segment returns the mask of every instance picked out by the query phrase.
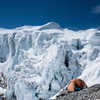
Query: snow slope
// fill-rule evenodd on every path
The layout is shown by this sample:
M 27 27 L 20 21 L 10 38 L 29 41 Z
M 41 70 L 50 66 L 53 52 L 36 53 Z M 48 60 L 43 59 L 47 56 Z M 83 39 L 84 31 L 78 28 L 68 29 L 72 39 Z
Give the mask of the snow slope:
M 16 96 L 17 100 L 37 100 L 40 98 L 44 98 L 46 99 L 53 96 L 54 95 L 61 89 L 66 86 L 67 83 L 72 79 L 76 77 L 80 77 L 86 81 L 89 86 L 95 83 L 99 83 L 100 81 L 99 76 L 100 78 L 100 68 L 99 66 L 100 52 L 98 40 L 100 31 L 96 29 L 90 29 L 86 30 L 74 31 L 68 29 L 64 29 L 60 27 L 57 23 L 51 22 L 41 26 L 25 26 L 10 30 L 6 29 L 0 29 L 0 72 L 3 72 L 6 76 L 8 78 L 7 89 L 5 94 L 8 98 L 12 99 L 11 98 Z M 98 45 L 94 45 L 95 42 Z

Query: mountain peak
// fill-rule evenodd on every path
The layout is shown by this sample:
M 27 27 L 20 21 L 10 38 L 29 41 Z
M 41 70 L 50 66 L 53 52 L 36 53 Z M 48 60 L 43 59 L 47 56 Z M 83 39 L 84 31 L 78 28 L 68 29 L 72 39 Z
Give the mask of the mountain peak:
M 51 29 L 61 29 L 60 25 L 54 22 L 50 22 L 46 24 L 41 26 L 40 30 Z

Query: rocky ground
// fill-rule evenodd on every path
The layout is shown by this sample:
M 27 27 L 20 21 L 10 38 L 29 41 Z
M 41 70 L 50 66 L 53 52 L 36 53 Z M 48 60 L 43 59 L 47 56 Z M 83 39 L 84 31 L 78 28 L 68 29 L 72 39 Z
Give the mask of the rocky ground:
M 61 91 L 56 97 L 55 99 L 49 99 L 52 100 L 100 100 L 100 84 L 96 84 L 96 85 L 90 87 L 77 92 L 69 92 L 66 90 Z

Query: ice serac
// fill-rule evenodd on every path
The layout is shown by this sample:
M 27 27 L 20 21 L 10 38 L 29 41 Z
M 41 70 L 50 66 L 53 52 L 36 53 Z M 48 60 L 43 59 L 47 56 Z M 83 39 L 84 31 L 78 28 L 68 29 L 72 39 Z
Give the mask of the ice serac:
M 27 99 L 30 98 L 30 100 L 36 100 L 41 97 L 46 99 L 52 96 L 65 86 L 68 81 L 74 77 L 77 77 L 81 72 L 81 68 L 77 61 L 77 59 L 72 59 L 74 55 L 70 47 L 67 42 L 68 41 L 59 41 L 59 38 L 61 38 L 63 31 L 56 31 L 56 34 L 52 29 L 51 33 L 48 34 L 48 30 L 44 32 L 36 30 L 38 31 L 36 32 L 31 33 L 31 37 L 32 39 L 30 41 L 30 34 L 18 33 L 16 33 L 14 38 L 15 50 L 13 58 L 13 66 L 9 68 L 11 69 L 10 72 L 8 71 L 9 74 L 8 79 L 8 84 L 7 95 L 9 98 L 13 96 L 14 95 L 16 96 L 18 100 L 23 100 L 23 97 L 25 100 L 29 100 Z M 70 61 L 68 61 L 69 65 L 67 66 L 65 66 L 65 55 L 68 55 Z M 70 56 L 67 54 L 70 53 Z M 14 34 L 13 32 L 12 35 Z
M 89 76 L 87 75 L 91 75 L 93 74 L 86 73 L 84 77 L 83 73 L 85 68 L 87 70 L 89 66 L 90 62 L 95 63 L 97 58 L 99 57 L 99 48 L 93 49 L 91 49 L 90 38 L 94 33 L 98 32 L 98 30 L 93 30 L 76 31 L 76 32 L 66 29 L 61 28 L 59 25 L 53 22 L 54 23 L 49 23 L 45 25 L 39 26 L 26 26 L 10 30 L 8 30 L 4 29 L 0 31 L 0 72 L 2 72 L 6 75 L 7 79 L 7 86 L 6 97 L 10 99 L 13 98 L 17 98 L 17 100 L 37 100 L 40 98 L 48 99 L 48 98 L 53 96 L 54 95 L 61 89 L 66 86 L 67 83 L 72 79 L 81 75 L 82 73 L 82 78 L 84 79 Z M 89 36 L 89 37 L 86 38 L 88 32 Z M 95 74 L 95 77 L 99 76 Z M 93 80 L 91 76 L 88 78 L 91 78 Z M 94 56 L 91 55 L 94 54 Z
M 97 32 L 91 37 L 90 42 L 93 46 L 100 46 L 100 42 L 99 44 L 100 40 L 100 31 Z

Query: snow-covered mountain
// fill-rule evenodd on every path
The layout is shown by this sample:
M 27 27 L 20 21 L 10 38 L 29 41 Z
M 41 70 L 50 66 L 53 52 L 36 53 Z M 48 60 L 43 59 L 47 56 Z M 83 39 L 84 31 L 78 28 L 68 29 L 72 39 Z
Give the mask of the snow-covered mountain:
M 66 86 L 69 81 L 74 78 L 79 77 L 86 81 L 86 83 L 90 86 L 96 83 L 100 83 L 100 31 L 97 29 L 92 29 L 76 31 L 71 30 L 62 28 L 57 23 L 51 22 L 41 26 L 25 26 L 14 29 L 0 29 L 0 72 L 3 72 L 5 76 L 6 74 L 7 80 L 7 89 L 5 93 L 6 97 L 9 98 L 16 96 L 17 100 L 37 100 L 40 98 L 44 98 L 46 99 L 51 97 L 56 94 L 59 90 Z

